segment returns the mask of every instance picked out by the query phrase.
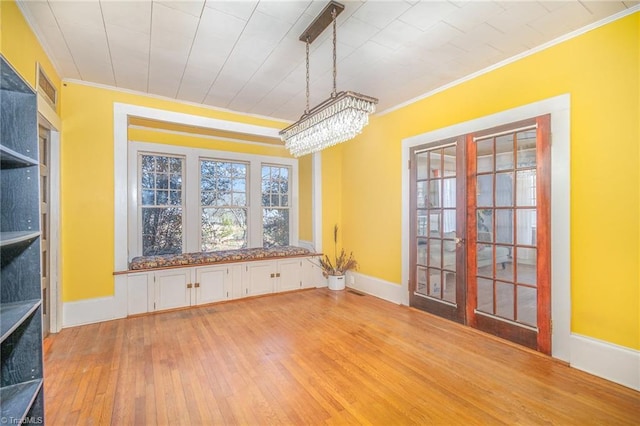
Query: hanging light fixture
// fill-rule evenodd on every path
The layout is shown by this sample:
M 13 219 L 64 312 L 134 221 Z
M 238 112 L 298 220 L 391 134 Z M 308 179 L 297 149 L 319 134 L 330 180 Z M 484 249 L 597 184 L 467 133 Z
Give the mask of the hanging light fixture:
M 337 68 L 336 41 L 336 16 L 344 10 L 345 6 L 332 0 L 302 34 L 299 39 L 306 43 L 306 109 L 299 120 L 279 133 L 287 148 L 293 156 L 297 157 L 322 150 L 326 148 L 351 139 L 360 133 L 368 123 L 370 114 L 374 113 L 378 99 L 350 91 L 342 91 L 338 93 L 336 89 Z M 333 90 L 329 98 L 309 110 L 309 46 L 326 28 L 329 24 L 333 24 Z

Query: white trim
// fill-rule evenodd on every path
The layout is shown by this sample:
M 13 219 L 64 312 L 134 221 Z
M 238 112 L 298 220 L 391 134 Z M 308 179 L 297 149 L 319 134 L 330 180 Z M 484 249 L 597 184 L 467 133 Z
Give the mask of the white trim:
M 551 291 L 553 328 L 552 335 L 552 356 L 569 362 L 571 352 L 570 343 L 571 302 L 570 289 L 570 130 L 570 96 L 566 94 L 450 126 L 402 140 L 402 245 L 401 249 L 402 269 L 402 303 L 409 305 L 409 291 L 408 287 L 409 273 L 409 171 L 407 165 L 410 158 L 410 148 L 438 141 L 546 114 L 551 114 L 551 173 L 552 177 L 551 212 L 551 261 L 552 287 Z
M 114 277 L 115 295 L 110 297 L 104 297 L 72 302 L 64 302 L 63 315 L 64 320 L 63 325 L 65 328 L 111 320 L 126 317 L 128 308 L 127 297 L 127 275 L 119 275 Z
M 38 94 L 38 125 L 49 130 L 49 165 L 48 169 L 50 190 L 49 197 L 49 312 L 49 331 L 56 334 L 62 329 L 63 318 L 61 262 L 60 207 L 60 172 L 61 168 L 60 155 L 60 119 L 51 108 L 51 106 Z
M 559 44 L 620 19 L 632 14 L 640 10 L 640 4 L 619 12 L 603 19 L 561 36 L 534 48 L 516 55 L 449 83 L 434 89 L 426 93 L 391 107 L 379 112 L 376 116 L 382 116 L 390 113 L 454 87 L 493 71 L 545 50 Z
M 37 108 L 38 112 L 46 121 L 49 127 L 57 130 L 61 129 L 61 120 L 54 109 L 51 106 L 42 93 L 38 92 L 37 95 Z
M 382 299 L 397 304 L 403 304 L 403 288 L 397 283 L 386 281 L 378 278 L 352 271 L 347 272 L 347 287 Z
M 50 292 L 50 332 L 57 333 L 62 329 L 63 323 L 63 317 L 61 259 L 60 206 L 60 132 L 51 128 L 50 133 L 49 183 L 50 189 L 49 216 L 49 233 L 50 243 L 49 247 L 50 255 L 50 280 L 49 284 Z
M 571 334 L 571 356 L 570 365 L 573 367 L 639 391 L 640 391 L 640 351 L 631 349 L 577 334 Z
M 243 112 L 233 110 L 209 105 L 202 103 L 193 102 L 165 96 L 129 89 L 111 86 L 106 84 L 91 82 L 70 78 L 63 78 L 62 83 L 71 83 L 101 89 L 111 90 L 110 91 L 132 95 L 142 96 L 147 98 L 171 102 L 177 104 L 189 106 L 217 112 L 231 113 L 243 116 L 261 119 L 275 122 L 279 121 L 283 123 L 282 128 L 286 127 L 287 123 L 292 123 L 294 121 L 261 115 L 253 113 Z M 280 139 L 279 132 L 280 129 L 276 129 L 276 138 Z M 255 133 L 248 132 L 250 135 Z M 197 117 L 195 114 L 191 116 Z

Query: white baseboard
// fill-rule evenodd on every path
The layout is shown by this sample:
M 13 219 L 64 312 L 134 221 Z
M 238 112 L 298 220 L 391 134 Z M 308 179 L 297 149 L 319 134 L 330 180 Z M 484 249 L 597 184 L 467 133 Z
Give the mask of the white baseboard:
M 576 334 L 571 334 L 571 356 L 570 365 L 575 368 L 628 387 L 640 391 L 640 351 L 627 348 L 607 342 Z
M 384 280 L 359 273 L 351 271 L 347 273 L 347 287 L 372 295 L 396 304 L 402 304 L 403 298 L 403 288 L 398 284 L 390 282 Z
M 127 279 L 126 275 L 122 275 L 114 277 L 115 292 L 114 296 L 97 298 L 73 302 L 67 302 L 63 303 L 63 328 L 65 328 L 123 318 L 127 316 L 127 300 L 126 287 Z

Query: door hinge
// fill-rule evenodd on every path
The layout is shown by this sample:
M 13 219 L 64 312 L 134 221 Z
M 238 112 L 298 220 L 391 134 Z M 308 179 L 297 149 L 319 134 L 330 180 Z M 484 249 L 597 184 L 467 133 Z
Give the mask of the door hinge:
M 248 294 L 248 288 L 245 289 L 245 294 Z
M 226 295 L 227 299 L 229 297 L 229 293 L 227 290 Z
M 550 320 L 550 332 L 553 333 L 553 320 Z
M 302 281 L 300 281 L 300 287 L 304 286 L 303 285 Z
M 154 302 L 153 304 L 153 308 L 155 311 L 156 307 L 156 302 Z

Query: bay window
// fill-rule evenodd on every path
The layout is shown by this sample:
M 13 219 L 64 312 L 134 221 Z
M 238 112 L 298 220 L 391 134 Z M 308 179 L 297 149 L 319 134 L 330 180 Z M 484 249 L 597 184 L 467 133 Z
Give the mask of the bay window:
M 297 244 L 297 159 L 285 158 L 137 142 L 130 142 L 128 218 L 129 228 L 129 259 L 142 255 L 155 255 Z

